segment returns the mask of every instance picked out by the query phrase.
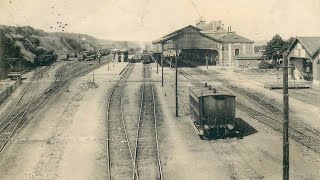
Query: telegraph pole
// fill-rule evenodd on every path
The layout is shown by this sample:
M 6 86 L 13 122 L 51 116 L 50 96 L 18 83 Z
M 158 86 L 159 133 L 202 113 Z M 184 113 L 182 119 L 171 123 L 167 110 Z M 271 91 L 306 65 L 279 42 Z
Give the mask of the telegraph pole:
M 160 45 L 162 46 L 161 51 L 162 49 L 161 57 L 161 61 L 162 75 L 162 82 L 161 80 L 162 84 L 162 88 L 163 86 L 163 79 L 164 81 L 163 72 L 163 58 L 164 60 L 163 53 L 163 43 Z
M 288 66 L 288 52 L 285 52 L 283 56 L 284 57 L 283 74 L 283 117 L 284 121 L 283 128 L 283 180 L 289 180 L 289 136 L 288 132 L 289 126 L 289 103 L 288 84 L 288 69 L 291 68 L 295 68 L 292 66 Z
M 178 66 L 177 68 L 178 64 L 177 66 L 178 56 L 177 50 L 176 48 L 175 57 L 175 87 L 176 103 L 176 117 L 178 117 Z
M 158 56 L 156 60 L 157 68 L 157 75 L 158 73 L 158 68 L 159 58 Z
M 206 62 L 206 69 L 208 69 L 208 55 L 205 56 Z

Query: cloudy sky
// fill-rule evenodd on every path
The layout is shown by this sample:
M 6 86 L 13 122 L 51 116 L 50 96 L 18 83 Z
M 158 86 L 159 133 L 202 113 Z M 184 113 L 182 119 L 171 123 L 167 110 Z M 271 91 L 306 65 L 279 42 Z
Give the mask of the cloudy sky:
M 286 38 L 293 36 L 320 36 L 320 0 L 192 0 L 86 0 L 0 0 L 0 24 L 11 25 L 18 25 L 22 26 L 27 25 L 47 31 L 61 31 L 62 29 L 68 32 L 86 33 L 93 36 L 106 39 L 123 40 L 135 40 L 150 41 L 189 24 L 194 25 L 201 15 L 206 21 L 215 20 L 222 20 L 225 27 L 230 26 L 239 34 L 254 40 L 267 40 L 277 33 Z

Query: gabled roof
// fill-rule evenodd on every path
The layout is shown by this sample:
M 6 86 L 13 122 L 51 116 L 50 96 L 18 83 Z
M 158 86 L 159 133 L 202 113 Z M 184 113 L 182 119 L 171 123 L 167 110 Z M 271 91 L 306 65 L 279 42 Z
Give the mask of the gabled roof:
M 203 31 L 202 33 L 204 33 L 214 38 L 219 40 L 224 43 L 253 43 L 255 42 L 251 40 L 243 37 L 239 35 L 234 32 L 221 34 L 217 33 Z
M 159 39 L 152 42 L 153 44 L 162 43 L 166 42 L 175 38 L 179 36 L 185 32 L 189 31 L 189 30 L 193 29 L 199 32 L 200 36 L 201 35 L 214 40 L 219 41 L 219 40 L 213 37 L 206 34 L 200 32 L 201 30 L 198 28 L 191 25 L 189 25 L 185 27 L 168 34 L 164 36 Z
M 179 35 L 180 35 L 187 30 L 192 29 L 196 29 L 194 30 L 200 31 L 200 29 L 195 27 L 191 25 L 190 25 L 188 26 L 187 26 L 178 30 L 175 31 L 164 36 L 159 39 L 152 42 L 154 44 L 161 43 L 172 39 L 178 36 Z
M 312 57 L 319 51 L 320 47 L 320 37 L 297 37 L 295 41 L 294 42 L 297 40 L 299 41 L 306 50 L 311 57 Z
M 219 39 L 220 40 L 225 43 L 254 43 L 254 41 L 250 40 L 239 35 L 235 33 L 228 33 L 226 34 Z

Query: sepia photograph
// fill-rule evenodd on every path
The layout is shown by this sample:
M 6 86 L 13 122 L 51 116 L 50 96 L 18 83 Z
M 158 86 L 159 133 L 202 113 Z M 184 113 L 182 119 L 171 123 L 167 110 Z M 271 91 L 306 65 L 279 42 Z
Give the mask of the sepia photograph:
M 320 180 L 320 0 L 112 0 L 0 0 L 0 180 L 282 180 Z

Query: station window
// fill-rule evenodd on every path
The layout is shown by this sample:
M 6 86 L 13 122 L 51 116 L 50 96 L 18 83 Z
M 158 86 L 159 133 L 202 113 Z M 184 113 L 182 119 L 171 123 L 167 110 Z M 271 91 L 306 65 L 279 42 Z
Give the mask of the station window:
M 235 49 L 235 56 L 239 55 L 240 54 L 240 50 L 239 49 Z

